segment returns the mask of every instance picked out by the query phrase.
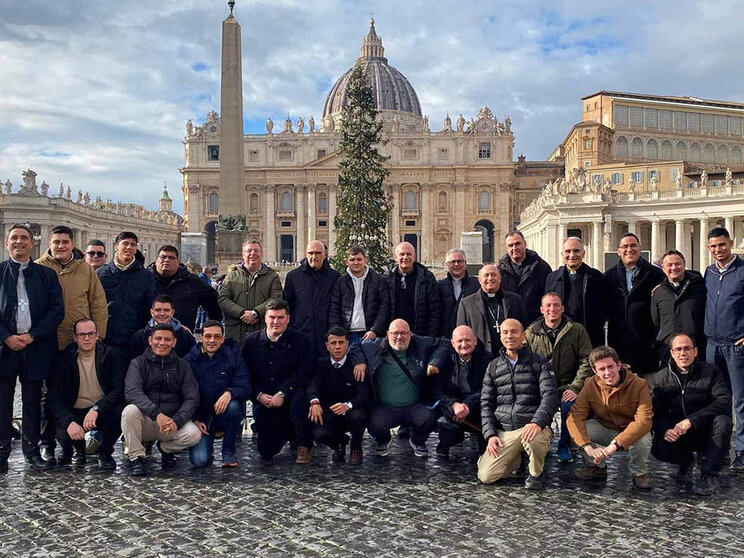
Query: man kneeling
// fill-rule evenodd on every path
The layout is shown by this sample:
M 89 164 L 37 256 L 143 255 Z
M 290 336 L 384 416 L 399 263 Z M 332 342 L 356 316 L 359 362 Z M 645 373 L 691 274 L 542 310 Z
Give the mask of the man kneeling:
M 152 328 L 149 338 L 149 348 L 141 355 L 131 361 L 125 381 L 125 397 L 128 404 L 123 411 L 121 422 L 122 431 L 129 449 L 129 459 L 132 466 L 131 474 L 135 476 L 148 475 L 142 441 L 158 441 L 157 446 L 162 455 L 162 467 L 166 468 L 174 466 L 176 459 L 175 453 L 194 445 L 201 439 L 201 433 L 191 419 L 199 404 L 199 390 L 197 382 L 188 364 L 177 356 L 173 350 L 176 344 L 175 330 L 168 324 L 157 324 Z
M 559 405 L 559 401 L 555 377 L 546 358 L 531 351 L 527 345 L 523 346 L 525 334 L 522 324 L 514 319 L 507 319 L 500 324 L 500 339 L 503 346 L 495 359 L 487 367 L 481 395 L 481 410 L 483 435 L 487 443 L 486 452 L 478 459 L 478 477 L 483 483 L 490 484 L 507 476 L 521 465 L 523 450 L 527 453 L 529 460 L 529 475 L 525 481 L 525 488 L 535 490 L 544 488 L 544 463 L 553 435 L 550 425 Z
M 651 445 L 652 409 L 649 384 L 622 365 L 615 349 L 605 346 L 599 346 L 590 353 L 589 362 L 595 375 L 587 379 L 567 419 L 567 425 L 573 441 L 583 450 L 586 466 L 575 470 L 576 477 L 583 480 L 605 478 L 607 474 L 605 461 L 618 451 L 628 450 L 630 455 L 630 470 L 633 475 L 633 485 L 640 489 L 650 489 L 652 485 L 647 472 L 647 463 Z M 595 418 L 587 420 L 591 412 Z

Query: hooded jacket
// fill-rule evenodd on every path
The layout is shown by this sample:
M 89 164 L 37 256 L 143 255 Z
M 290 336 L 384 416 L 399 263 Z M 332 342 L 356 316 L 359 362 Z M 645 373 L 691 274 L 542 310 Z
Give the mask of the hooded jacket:
M 416 269 L 416 278 L 414 300 L 414 324 L 409 324 L 411 331 L 420 336 L 438 337 L 440 333 L 442 320 L 440 297 L 435 277 L 427 268 L 418 262 L 413 262 Z M 387 294 L 389 307 L 388 316 L 390 322 L 397 318 L 396 313 L 396 293 L 395 284 L 398 268 L 397 264 L 385 277 L 385 283 L 387 287 Z
M 659 330 L 656 340 L 665 345 L 669 346 L 673 333 L 685 333 L 693 337 L 701 354 L 705 354 L 706 340 L 704 329 L 706 300 L 707 294 L 704 280 L 700 273 L 690 270 L 686 270 L 683 284 L 676 294 L 666 276 L 659 286 L 653 291 L 651 301 L 651 315 L 653 323 Z
M 550 265 L 541 258 L 535 251 L 527 249 L 525 258 L 523 262 L 521 275 L 516 274 L 509 255 L 505 254 L 499 259 L 498 268 L 501 273 L 501 289 L 521 295 L 527 313 L 527 323 L 522 324 L 526 326 L 540 316 L 540 304 L 547 278 L 552 271 Z
M 123 270 L 119 269 L 115 264 L 113 260 L 100 268 L 96 272 L 106 295 L 108 314 L 108 323 L 105 340 L 107 345 L 122 345 L 127 346 L 133 334 L 144 326 L 150 320 L 150 310 L 155 293 L 155 286 L 153 276 L 144 266 L 144 257 L 138 249 L 130 266 Z
M 58 350 L 63 350 L 74 341 L 74 325 L 79 319 L 88 318 L 94 320 L 100 339 L 106 338 L 108 315 L 106 294 L 96 273 L 89 264 L 84 261 L 82 252 L 77 249 L 73 249 L 73 259 L 63 267 L 51 254 L 51 250 L 47 250 L 35 263 L 50 268 L 56 273 L 62 290 L 65 312 L 64 319 L 57 329 Z

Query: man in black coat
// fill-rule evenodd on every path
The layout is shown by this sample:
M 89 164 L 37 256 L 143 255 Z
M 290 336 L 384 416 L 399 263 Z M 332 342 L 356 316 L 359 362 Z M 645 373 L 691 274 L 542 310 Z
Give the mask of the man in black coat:
M 618 253 L 621 259 L 616 265 L 605 272 L 607 287 L 608 344 L 616 350 L 623 364 L 629 365 L 631 370 L 642 377 L 650 375 L 658 369 L 658 354 L 655 346 L 656 332 L 651 315 L 651 294 L 664 278 L 664 273 L 641 257 L 641 242 L 634 233 L 627 233 L 620 238 Z
M 582 324 L 587 331 L 593 347 L 605 345 L 605 325 L 606 319 L 604 307 L 606 294 L 605 276 L 600 271 L 589 266 L 583 262 L 585 251 L 582 240 L 576 237 L 569 237 L 563 242 L 562 249 L 563 265 L 548 275 L 545 286 L 545 293 L 554 292 L 560 296 L 565 308 L 565 315 L 577 323 Z
M 440 297 L 435 277 L 426 267 L 416 261 L 416 255 L 415 250 L 409 242 L 402 242 L 395 248 L 394 255 L 396 264 L 385 278 L 389 308 L 389 320 L 402 319 L 408 323 L 412 332 L 417 335 L 435 337 L 439 336 L 442 320 Z
M 454 329 L 457 325 L 457 314 L 460 303 L 465 297 L 477 292 L 480 288 L 477 278 L 469 275 L 466 268 L 467 262 L 465 251 L 454 248 L 446 252 L 445 265 L 448 270 L 447 277 L 441 280 L 437 284 L 439 290 L 442 310 L 442 327 L 440 331 L 440 336 L 450 338 Z
M 698 359 L 698 349 L 693 338 L 682 332 L 671 337 L 671 359 L 668 366 L 658 371 L 654 380 L 653 401 L 653 424 L 654 434 L 651 452 L 658 459 L 679 465 L 678 480 L 690 486 L 693 481 L 693 472 L 696 452 L 701 472 L 700 482 L 696 488 L 697 494 L 708 495 L 715 493 L 718 478 L 730 445 L 732 425 L 731 408 L 731 392 L 726 374 L 714 365 Z
M 388 319 L 388 309 L 387 293 L 382 276 L 368 267 L 366 253 L 363 247 L 355 246 L 348 250 L 346 259 L 347 271 L 336 282 L 332 291 L 328 323 L 331 328 L 340 327 L 349 332 L 349 339 L 351 343 L 365 339 L 372 339 L 385 335 Z
M 487 367 L 481 395 L 481 408 L 483 435 L 487 443 L 486 451 L 478 460 L 478 477 L 483 483 L 490 484 L 506 477 L 520 466 L 522 451 L 526 452 L 529 458 L 529 475 L 525 481 L 525 488 L 535 490 L 544 488 L 544 464 L 553 435 L 550 425 L 559 405 L 559 397 L 554 374 L 547 359 L 531 351 L 524 343 L 525 337 L 524 327 L 517 321 L 509 318 L 502 323 L 500 331 L 503 347 L 498 355 Z
M 102 433 L 102 441 L 98 451 L 100 468 L 114 471 L 116 464 L 112 456 L 115 444 L 121 434 L 120 424 L 124 398 L 124 378 L 125 372 L 123 362 L 110 348 L 98 342 L 97 325 L 90 319 L 84 318 L 75 322 L 73 331 L 75 339 L 56 359 L 53 373 L 50 379 L 48 400 L 57 428 L 57 437 L 63 450 L 58 461 L 59 465 L 72 464 L 79 467 L 85 465 L 85 431 L 97 430 Z
M 478 278 L 481 289 L 463 299 L 458 309 L 457 324 L 469 326 L 484 345 L 485 349 L 492 354 L 497 354 L 501 346 L 499 327 L 504 320 L 511 318 L 518 320 L 525 327 L 529 324 L 526 310 L 520 296 L 514 293 L 505 291 L 501 288 L 501 275 L 496 265 L 488 264 L 479 269 Z
M 367 416 L 370 399 L 370 388 L 368 379 L 358 380 L 354 377 L 353 365 L 348 354 L 349 342 L 346 330 L 337 327 L 330 329 L 326 337 L 326 347 L 331 357 L 321 357 L 316 362 L 314 376 L 307 389 L 307 396 L 310 401 L 309 418 L 314 424 L 313 432 L 316 442 L 329 446 L 333 451 L 333 461 L 342 463 L 345 459 L 345 451 L 349 438 L 347 432 L 351 434 L 351 450 L 349 462 L 354 465 L 363 461 L 362 440 L 367 423 Z
M 485 441 L 481 435 L 480 397 L 486 368 L 493 358 L 477 338 L 469 326 L 457 326 L 452 333 L 451 346 L 449 357 L 445 366 L 438 376 L 437 394 L 435 396 L 439 402 L 437 406 L 441 414 L 439 421 L 439 442 L 436 448 L 436 455 L 442 457 L 449 457 L 450 448 L 462 442 L 465 432 L 476 432 L 479 436 L 479 449 L 481 453 L 485 450 Z
M 176 341 L 175 352 L 179 357 L 184 358 L 196 344 L 196 342 L 192 332 L 182 325 L 174 316 L 174 310 L 171 298 L 167 295 L 163 294 L 158 294 L 153 300 L 152 307 L 150 311 L 152 318 L 148 323 L 146 327 L 136 332 L 132 337 L 129 344 L 130 350 L 129 356 L 130 360 L 139 356 L 145 352 L 149 346 L 148 341 L 154 326 L 158 324 L 168 324 L 172 326 L 176 334 Z
M 541 316 L 540 312 L 541 298 L 544 293 L 544 289 L 547 277 L 552 271 L 548 263 L 543 260 L 535 251 L 527 249 L 526 241 L 522 233 L 517 230 L 512 230 L 505 235 L 506 253 L 499 260 L 498 265 L 502 278 L 502 289 L 520 295 L 522 299 L 527 312 L 527 320 L 524 326 L 528 325 Z
M 289 306 L 289 314 L 291 318 L 290 328 L 302 332 L 310 342 L 313 350 L 309 357 L 316 358 L 326 353 L 324 339 L 329 326 L 329 313 L 333 288 L 340 275 L 337 271 L 331 268 L 327 260 L 327 251 L 325 245 L 316 239 L 307 244 L 306 257 L 301 262 L 300 267 L 289 272 L 286 276 L 283 295 Z
M 155 285 L 155 295 L 166 294 L 171 298 L 176 319 L 184 326 L 193 332 L 195 325 L 199 307 L 205 310 L 209 319 L 222 320 L 222 312 L 219 306 L 217 291 L 203 281 L 196 275 L 190 273 L 184 264 L 179 263 L 179 253 L 176 247 L 169 245 L 164 245 L 159 248 L 156 261 L 148 266 L 148 270 L 153 274 Z
M 62 322 L 64 315 L 62 292 L 55 272 L 51 269 L 34 263 L 30 257 L 34 242 L 31 230 L 26 225 L 14 224 L 9 227 L 5 245 L 10 258 L 0 263 L 0 361 L 0 474 L 7 473 L 11 448 L 13 407 L 16 382 L 19 378 L 22 386 L 22 450 L 27 463 L 34 469 L 46 470 L 54 466 L 42 459 L 38 447 L 41 425 L 41 405 L 42 383 L 48 377 L 57 349 L 57 326 Z
M 662 257 L 662 267 L 665 277 L 659 286 L 653 291 L 651 299 L 651 315 L 654 326 L 658 328 L 657 343 L 660 353 L 661 366 L 665 366 L 670 360 L 669 344 L 674 333 L 686 333 L 694 338 L 696 346 L 701 353 L 705 355 L 707 342 L 704 330 L 707 290 L 702 274 L 692 270 L 686 270 L 684 255 L 676 250 L 670 250 Z
M 150 318 L 150 309 L 155 293 L 155 286 L 152 274 L 144 268 L 144 257 L 138 249 L 138 238 L 136 233 L 125 231 L 118 234 L 115 240 L 115 253 L 112 261 L 96 270 L 106 295 L 108 310 L 108 318 L 106 336 L 104 343 L 115 351 L 118 357 L 125 359 L 127 364 L 129 360 L 129 343 L 133 334 L 144 326 Z

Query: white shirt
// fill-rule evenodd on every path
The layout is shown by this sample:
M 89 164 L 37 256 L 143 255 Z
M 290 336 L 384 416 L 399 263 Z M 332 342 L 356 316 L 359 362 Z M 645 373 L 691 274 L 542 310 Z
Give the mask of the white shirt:
M 25 262 L 17 262 L 11 258 L 12 261 L 21 265 L 18 271 L 17 290 L 16 328 L 16 334 L 28 333 L 32 326 L 29 299 L 25 284 L 24 270 L 28 267 L 30 259 Z
M 454 277 L 451 277 L 452 281 L 453 289 L 455 300 L 459 300 L 461 292 L 462 292 L 462 278 L 458 279 Z
M 366 323 L 364 313 L 362 296 L 363 292 L 363 283 L 369 271 L 369 267 L 365 267 L 364 273 L 361 277 L 357 277 L 347 268 L 347 274 L 351 277 L 354 288 L 355 295 L 351 318 L 350 325 L 350 332 L 367 332 Z

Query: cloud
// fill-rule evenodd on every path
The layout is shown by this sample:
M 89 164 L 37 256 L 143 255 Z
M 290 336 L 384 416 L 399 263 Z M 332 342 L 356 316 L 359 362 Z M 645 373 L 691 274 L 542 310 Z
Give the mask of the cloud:
M 435 131 L 447 113 L 474 116 L 482 105 L 488 105 L 498 117 L 510 114 L 516 139 L 515 151 L 533 159 L 543 159 L 564 137 L 571 125 L 581 118 L 580 98 L 601 88 L 744 101 L 744 78 L 738 70 L 737 31 L 744 26 L 744 13 L 735 1 L 626 3 L 602 0 L 588 4 L 574 0 L 509 0 L 497 3 L 442 0 L 438 2 L 378 0 L 365 3 L 336 0 L 239 0 L 234 13 L 242 25 L 245 133 L 263 133 L 267 116 L 281 123 L 287 115 L 320 118 L 326 95 L 337 78 L 354 64 L 372 10 L 390 63 L 409 78 Z M 221 21 L 229 14 L 226 2 L 197 0 L 102 2 L 95 0 L 72 2 L 0 0 L 0 180 L 19 181 L 23 169 L 32 168 L 50 184 L 67 183 L 103 197 L 155 206 L 164 180 L 170 185 L 175 208 L 182 211 L 179 168 L 183 163 L 183 136 L 186 119 L 200 123 L 209 110 L 219 110 L 220 50 Z

